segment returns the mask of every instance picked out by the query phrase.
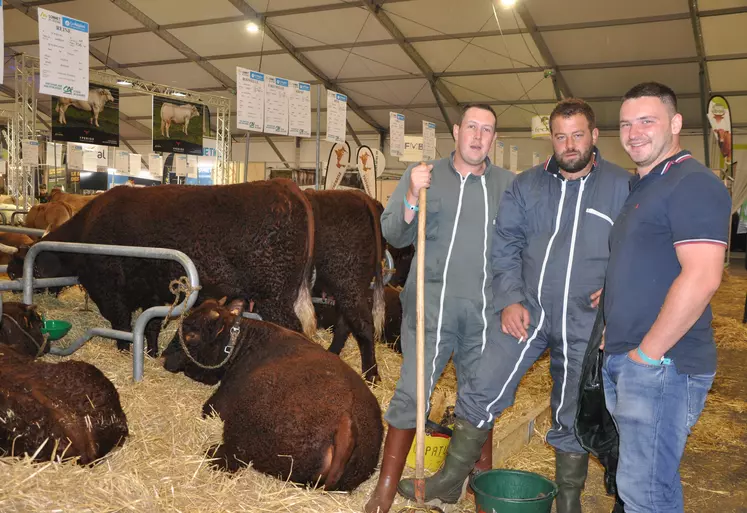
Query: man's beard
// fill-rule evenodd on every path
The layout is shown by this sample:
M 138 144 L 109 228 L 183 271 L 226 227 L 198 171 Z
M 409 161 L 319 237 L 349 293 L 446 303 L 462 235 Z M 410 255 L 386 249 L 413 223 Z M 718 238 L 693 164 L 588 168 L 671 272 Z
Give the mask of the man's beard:
M 570 173 L 575 173 L 583 170 L 588 165 L 592 158 L 593 154 L 593 147 L 589 147 L 586 153 L 581 154 L 580 158 L 573 161 L 568 161 L 561 157 L 555 156 L 561 170 Z

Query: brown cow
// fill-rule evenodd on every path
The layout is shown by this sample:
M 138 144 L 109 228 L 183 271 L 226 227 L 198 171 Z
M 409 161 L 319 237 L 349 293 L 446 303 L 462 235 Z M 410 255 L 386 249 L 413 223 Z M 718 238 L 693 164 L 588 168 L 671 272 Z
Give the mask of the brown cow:
M 31 208 L 25 218 L 25 226 L 29 228 L 34 228 L 51 231 L 56 229 L 70 219 L 75 213 L 74 209 L 68 204 L 63 202 L 49 202 L 35 205 Z
M 54 188 L 50 193 L 49 198 L 49 202 L 61 202 L 65 203 L 71 207 L 74 214 L 81 210 L 84 206 L 96 197 L 95 195 L 85 195 L 65 193 L 60 188 Z
M 198 301 L 208 297 L 239 297 L 256 301 L 263 319 L 312 335 L 315 331 L 315 319 L 309 288 L 309 281 L 313 251 L 314 216 L 308 199 L 292 181 L 284 179 L 266 181 L 216 186 L 165 185 L 142 188 L 116 187 L 96 197 L 69 221 L 47 235 L 44 241 L 57 241 L 169 248 L 180 250 L 190 257 L 197 269 L 201 286 Z M 181 265 L 170 261 L 47 252 L 42 252 L 35 261 L 38 277 L 76 276 L 113 329 L 130 331 L 132 312 L 174 302 L 168 283 L 186 274 Z M 153 319 L 146 328 L 149 354 L 156 355 L 161 319 Z M 8 266 L 8 274 L 14 279 L 22 275 L 25 252 L 22 248 Z M 119 349 L 129 349 L 129 342 L 118 341 Z
M 0 344 L 0 443 L 0 451 L 6 456 L 34 455 L 37 461 L 48 461 L 53 458 L 78 458 L 77 462 L 84 465 L 91 464 L 122 443 L 128 435 L 127 420 L 114 385 L 93 365 L 80 361 L 67 361 L 55 364 L 51 363 L 35 362 L 32 357 L 16 350 L 11 346 Z
M 0 343 L 10 347 L 17 352 L 34 357 L 49 353 L 49 345 L 45 341 L 41 331 L 43 322 L 36 305 L 28 305 L 17 302 L 2 303 L 2 318 L 0 322 Z
M 333 340 L 329 350 L 339 355 L 350 333 L 355 337 L 361 352 L 362 370 L 368 381 L 374 382 L 379 378 L 374 348 L 374 340 L 380 338 L 384 322 L 384 290 L 382 272 L 382 260 L 385 242 L 381 234 L 379 204 L 363 192 L 354 190 L 332 190 L 322 191 L 306 190 L 305 193 L 313 206 L 315 221 L 315 243 L 314 264 L 316 271 L 315 296 L 325 293 L 334 297 L 339 323 L 344 322 L 349 329 L 341 330 L 335 329 Z M 373 299 L 369 304 L 370 289 L 372 278 L 374 282 Z
M 25 234 L 0 232 L 0 265 L 7 265 L 12 258 L 12 255 L 16 253 L 21 246 L 30 246 L 35 240 L 35 239 Z
M 184 320 L 182 331 L 185 344 L 192 358 L 204 365 L 218 365 L 225 362 L 221 384 L 203 406 L 203 417 L 215 410 L 224 422 L 223 443 L 212 450 L 218 466 L 229 471 L 236 471 L 251 462 L 254 469 L 270 475 L 302 484 L 323 485 L 326 490 L 352 491 L 375 471 L 382 442 L 383 430 L 380 407 L 375 397 L 360 376 L 343 361 L 302 335 L 271 323 L 242 318 L 247 303 L 240 299 L 226 305 L 224 300 L 207 300 Z M 210 384 L 213 376 L 194 366 L 184 368 L 182 360 L 177 353 L 166 359 L 165 367 L 172 372 L 182 372 L 201 382 L 206 375 Z

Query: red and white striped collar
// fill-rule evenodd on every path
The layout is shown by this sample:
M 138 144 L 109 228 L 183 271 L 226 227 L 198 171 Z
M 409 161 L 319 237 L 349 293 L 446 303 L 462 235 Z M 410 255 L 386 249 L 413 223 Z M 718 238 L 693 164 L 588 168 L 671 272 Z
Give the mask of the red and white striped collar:
M 666 161 L 660 164 L 656 167 L 662 166 L 661 171 L 656 174 L 662 175 L 666 174 L 672 166 L 693 158 L 692 154 L 688 151 L 685 150 L 672 157 Z

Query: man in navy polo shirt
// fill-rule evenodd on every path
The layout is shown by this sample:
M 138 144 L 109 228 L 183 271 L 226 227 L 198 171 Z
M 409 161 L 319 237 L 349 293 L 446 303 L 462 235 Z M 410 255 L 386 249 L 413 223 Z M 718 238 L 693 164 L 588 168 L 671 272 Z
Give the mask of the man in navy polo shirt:
M 620 438 L 617 485 L 627 513 L 667 513 L 684 512 L 679 466 L 689 432 L 699 417 L 715 375 L 716 353 L 711 326 L 712 317 L 709 302 L 721 282 L 729 225 L 731 202 L 727 190 L 714 174 L 680 147 L 679 136 L 682 124 L 674 92 L 666 86 L 656 83 L 643 83 L 632 88 L 624 97 L 620 112 L 620 136 L 623 147 L 637 166 L 637 176 L 631 181 L 631 191 L 610 235 L 610 259 L 607 271 L 604 307 L 606 318 L 604 384 L 607 407 L 615 420 Z

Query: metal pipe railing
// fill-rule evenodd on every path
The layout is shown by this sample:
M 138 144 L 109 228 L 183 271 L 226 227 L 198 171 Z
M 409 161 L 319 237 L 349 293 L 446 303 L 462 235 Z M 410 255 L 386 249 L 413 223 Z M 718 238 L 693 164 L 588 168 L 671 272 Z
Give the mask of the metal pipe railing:
M 32 228 L 12 226 L 10 225 L 0 225 L 0 232 L 19 233 L 23 234 L 36 236 L 41 237 L 45 234 L 45 230 Z
M 34 284 L 39 287 L 61 286 L 62 282 L 54 280 L 70 280 L 71 278 L 59 278 L 37 279 L 33 278 L 34 261 L 42 251 L 51 251 L 57 253 L 74 253 L 123 257 L 145 258 L 176 261 L 185 269 L 189 283 L 193 290 L 188 296 L 173 309 L 171 316 L 177 316 L 194 305 L 198 296 L 199 279 L 196 267 L 190 258 L 181 251 L 165 248 L 77 243 L 50 241 L 41 241 L 30 247 L 24 260 L 23 277 L 12 282 L 0 283 L 0 290 L 17 290 L 5 284 L 22 283 L 24 304 L 32 304 Z M 102 336 L 132 342 L 133 364 L 133 381 L 142 381 L 144 360 L 144 334 L 147 323 L 154 318 L 168 316 L 170 307 L 164 306 L 155 306 L 145 310 L 137 319 L 132 333 L 104 328 L 93 328 L 73 343 L 74 348 L 68 352 L 55 350 L 53 354 L 71 354 L 78 349 L 88 340 L 94 336 Z M 64 284 L 78 284 L 77 278 L 73 278 L 76 282 Z
M 11 224 L 14 224 L 16 216 L 29 214 L 28 213 L 30 212 L 27 210 L 17 210 L 11 214 Z M 7 221 L 4 223 L 7 224 Z

